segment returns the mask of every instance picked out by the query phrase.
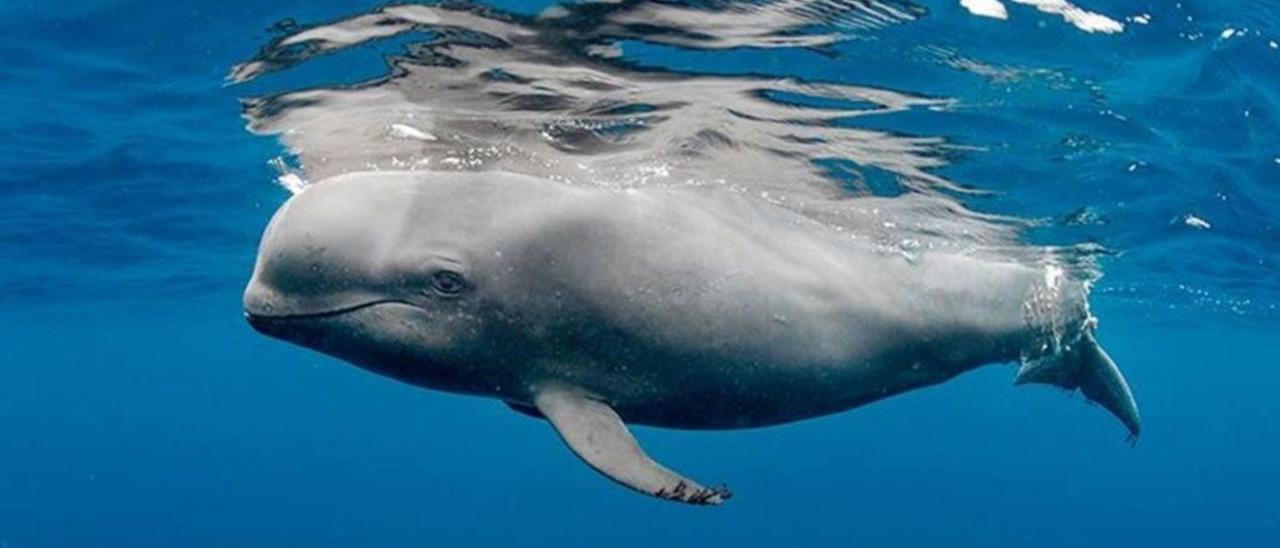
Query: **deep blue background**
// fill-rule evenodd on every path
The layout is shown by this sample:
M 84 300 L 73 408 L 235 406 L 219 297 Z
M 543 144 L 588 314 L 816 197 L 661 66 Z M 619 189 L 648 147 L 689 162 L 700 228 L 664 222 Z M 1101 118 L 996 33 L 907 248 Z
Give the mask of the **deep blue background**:
M 239 317 L 239 290 L 250 267 L 258 232 L 285 195 L 264 162 L 281 151 L 276 143 L 244 132 L 237 99 L 265 90 L 223 86 L 228 67 L 252 55 L 276 20 L 320 21 L 369 9 L 362 2 L 81 2 L 61 6 L 11 0 L 0 7 L 0 391 L 0 547 L 77 546 L 832 545 L 901 546 L 1277 546 L 1280 542 L 1280 434 L 1275 221 L 1280 215 L 1280 141 L 1277 137 L 1277 9 L 1266 2 L 1201 3 L 1192 23 L 1163 3 L 1081 2 L 1110 14 L 1153 13 L 1153 23 L 1113 38 L 1088 35 L 1015 5 L 1009 23 L 972 18 L 944 1 L 922 22 L 887 31 L 879 44 L 848 44 L 837 58 L 797 51 L 703 53 L 636 48 L 637 59 L 653 65 L 712 72 L 763 72 L 875 85 L 961 99 L 976 107 L 923 119 L 913 115 L 868 122 L 988 148 L 965 156 L 946 173 L 957 180 L 1007 192 L 977 207 L 1034 217 L 1056 217 L 1088 205 L 1108 223 L 1037 231 L 1031 237 L 1046 241 L 1096 240 L 1114 249 L 1094 302 L 1104 344 L 1130 377 L 1143 409 L 1147 429 L 1135 447 L 1106 413 L 1051 389 L 1011 387 L 1012 367 L 989 367 L 949 383 L 833 417 L 756 431 L 705 433 L 636 429 L 652 455 L 696 478 L 730 483 L 738 496 L 720 509 L 691 508 L 644 498 L 615 487 L 579 464 L 548 428 L 495 402 L 420 391 L 253 334 Z M 893 55 L 918 42 L 942 43 L 990 63 L 1055 67 L 1089 82 L 1066 90 L 1002 84 L 924 64 L 895 64 Z M 344 81 L 376 75 L 378 48 L 365 48 L 360 59 L 309 76 Z M 1212 221 L 1213 229 L 1198 232 L 1180 221 L 1189 212 Z M 1252 29 L 1244 38 L 1218 39 L 1227 26 Z M 1099 95 L 1128 122 L 1098 114 Z

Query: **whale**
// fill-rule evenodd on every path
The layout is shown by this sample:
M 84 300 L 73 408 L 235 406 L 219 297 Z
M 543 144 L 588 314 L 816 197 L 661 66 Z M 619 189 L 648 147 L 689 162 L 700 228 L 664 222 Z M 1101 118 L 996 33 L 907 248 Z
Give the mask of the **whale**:
M 803 215 L 728 189 L 709 187 L 623 189 L 581 186 L 506 172 L 383 172 L 341 174 L 312 184 L 282 204 L 265 229 L 243 301 L 245 318 L 260 333 L 310 349 L 420 388 L 497 399 L 516 411 L 546 421 L 582 462 L 621 485 L 662 499 L 704 505 L 720 504 L 732 495 L 726 487 L 701 484 L 651 459 L 627 425 L 699 430 L 754 428 L 834 414 L 912 390 L 932 386 L 987 364 L 1018 363 L 1015 384 L 1040 383 L 1078 392 L 1116 417 L 1134 438 L 1142 423 L 1129 383 L 1096 340 L 1097 321 L 1088 307 L 1088 285 L 1047 260 L 1033 264 L 974 253 L 926 250 L 912 257 L 850 242 Z

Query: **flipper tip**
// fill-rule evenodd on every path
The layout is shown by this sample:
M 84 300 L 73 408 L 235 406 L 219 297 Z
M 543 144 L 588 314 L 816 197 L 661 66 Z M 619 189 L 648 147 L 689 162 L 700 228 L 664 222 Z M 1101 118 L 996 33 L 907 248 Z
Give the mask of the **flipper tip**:
M 670 490 L 660 489 L 652 494 L 658 498 L 697 505 L 714 506 L 722 504 L 733 496 L 731 491 L 723 485 L 717 487 L 707 488 L 695 485 L 691 485 L 681 480 Z

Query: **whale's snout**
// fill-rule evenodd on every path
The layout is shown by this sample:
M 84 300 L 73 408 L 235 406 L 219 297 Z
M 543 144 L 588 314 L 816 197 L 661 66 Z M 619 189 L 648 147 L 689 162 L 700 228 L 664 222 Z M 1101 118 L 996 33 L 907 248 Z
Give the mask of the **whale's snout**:
M 294 197 L 279 209 L 264 233 L 252 276 L 243 295 L 243 307 L 250 324 L 262 332 L 270 319 L 319 315 L 352 308 L 385 299 L 386 258 L 392 255 L 397 234 L 390 227 L 399 226 L 395 221 L 405 213 L 404 201 L 382 193 L 371 193 L 356 184 L 320 184 Z
M 287 315 L 287 312 L 282 313 L 283 308 L 278 308 L 277 303 L 283 301 L 277 294 L 255 274 L 251 279 L 243 294 L 242 301 L 245 317 L 253 324 L 253 318 L 260 319 L 283 315 Z

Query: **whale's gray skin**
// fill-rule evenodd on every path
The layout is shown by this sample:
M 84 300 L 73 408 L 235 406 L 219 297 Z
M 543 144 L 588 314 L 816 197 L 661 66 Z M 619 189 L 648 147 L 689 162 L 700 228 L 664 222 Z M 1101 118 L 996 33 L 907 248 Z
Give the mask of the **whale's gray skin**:
M 1046 383 L 1079 390 L 1109 410 L 1136 436 L 1140 427 L 1136 404 L 1119 370 L 1094 341 L 1084 286 L 1053 269 L 937 252 L 909 258 L 828 239 L 805 217 L 724 191 L 701 189 L 608 190 L 583 188 L 507 173 L 382 172 L 344 175 L 316 183 L 281 206 L 265 233 L 243 304 L 249 322 L 258 330 L 420 387 L 501 399 L 519 411 L 548 419 L 572 450 L 598 471 L 635 490 L 675 500 L 715 505 L 729 495 L 724 489 L 708 489 L 653 462 L 640 449 L 623 422 L 692 429 L 745 428 L 789 422 L 846 410 L 902 392 L 939 383 L 983 364 L 1023 360 L 1017 381 Z

